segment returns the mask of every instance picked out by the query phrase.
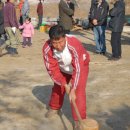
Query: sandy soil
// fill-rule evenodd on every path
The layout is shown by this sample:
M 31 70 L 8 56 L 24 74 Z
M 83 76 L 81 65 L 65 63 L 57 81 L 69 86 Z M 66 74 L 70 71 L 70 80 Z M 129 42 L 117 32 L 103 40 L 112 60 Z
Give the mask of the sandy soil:
M 38 30 L 35 30 L 35 35 L 33 38 L 33 43 L 32 47 L 23 48 L 19 45 L 19 57 L 10 57 L 4 50 L 5 55 L 2 57 L 0 57 L 0 106 L 0 130 L 64 130 L 72 130 L 72 118 L 70 108 L 69 101 L 67 97 L 65 97 L 65 101 L 62 110 L 62 115 L 53 117 L 52 119 L 45 118 L 45 114 L 47 111 L 48 103 L 53 83 L 46 71 L 45 67 L 43 63 L 42 52 L 42 47 L 44 43 L 48 38 L 48 34 L 39 32 Z M 130 32 L 123 33 L 122 38 L 122 59 L 118 61 L 113 62 L 107 60 L 111 53 L 110 38 L 110 32 L 107 30 L 106 34 L 107 56 L 96 55 L 94 54 L 95 48 L 93 33 L 91 30 L 78 30 L 71 33 L 78 37 L 90 54 L 91 58 L 89 75 L 87 87 L 86 91 L 87 93 L 87 113 L 88 117 L 92 118 L 97 120 L 100 126 L 100 130 L 130 130 Z

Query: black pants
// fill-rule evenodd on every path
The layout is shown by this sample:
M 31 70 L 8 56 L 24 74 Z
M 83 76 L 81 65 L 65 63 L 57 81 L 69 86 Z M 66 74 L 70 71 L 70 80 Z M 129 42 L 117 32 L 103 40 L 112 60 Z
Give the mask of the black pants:
M 23 45 L 26 46 L 26 45 L 31 46 L 32 45 L 31 41 L 31 37 L 23 37 Z
M 38 27 L 36 28 L 39 28 L 40 27 L 42 23 L 43 15 L 38 15 Z
M 116 58 L 117 58 L 121 57 L 121 32 L 112 32 L 111 36 L 111 40 L 112 52 L 112 56 Z

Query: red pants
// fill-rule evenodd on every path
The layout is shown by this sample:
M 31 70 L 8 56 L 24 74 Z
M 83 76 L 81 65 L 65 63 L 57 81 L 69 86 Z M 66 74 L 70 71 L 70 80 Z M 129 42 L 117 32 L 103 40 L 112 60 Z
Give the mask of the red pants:
M 86 119 L 86 86 L 88 75 L 88 65 L 85 65 L 81 70 L 80 76 L 79 83 L 76 89 L 76 103 L 80 114 L 82 119 Z M 65 93 L 65 88 L 64 86 L 60 86 L 56 84 L 55 83 L 52 89 L 52 93 L 49 105 L 51 109 L 57 110 L 61 108 L 62 107 Z M 73 118 L 75 121 L 78 120 L 78 119 L 75 112 L 73 105 L 71 103 L 72 114 Z M 71 78 L 71 75 L 65 74 L 63 73 L 65 80 L 66 78 L 66 80 L 68 84 Z

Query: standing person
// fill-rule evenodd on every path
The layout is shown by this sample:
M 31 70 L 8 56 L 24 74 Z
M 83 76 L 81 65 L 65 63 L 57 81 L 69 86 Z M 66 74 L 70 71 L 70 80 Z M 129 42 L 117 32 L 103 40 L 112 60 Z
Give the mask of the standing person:
M 23 23 L 25 21 L 26 17 L 30 16 L 29 15 L 29 12 L 30 8 L 28 0 L 22 0 L 24 1 L 24 5 L 23 3 L 21 14 L 22 12 Z
M 4 28 L 4 13 L 3 15 L 4 12 L 3 11 L 4 3 L 0 0 L 0 37 L 5 33 Z
M 19 43 L 20 43 L 17 35 L 18 22 L 16 16 L 16 11 L 15 9 L 14 0 L 7 0 L 6 4 L 5 2 L 4 11 L 4 24 L 5 30 L 8 36 L 8 38 L 5 43 L 6 44 L 3 44 L 0 48 L 0 55 L 2 55 L 2 50 L 6 48 L 8 45 L 9 49 L 9 52 L 11 56 L 18 56 L 17 48 Z
M 70 8 L 69 3 L 67 3 L 71 0 L 60 0 L 59 7 L 59 25 L 63 26 L 65 29 L 65 33 L 68 34 L 69 34 L 71 29 L 72 29 L 73 25 L 73 22 L 72 17 L 74 13 L 74 10 Z
M 111 18 L 110 23 L 109 21 L 109 25 L 112 31 L 111 38 L 112 53 L 112 57 L 108 59 L 111 60 L 119 60 L 121 57 L 121 35 L 123 28 L 125 20 L 125 5 L 124 0 L 111 0 L 111 2 L 114 6 L 110 11 L 109 13 Z
M 25 20 L 24 24 L 19 27 L 21 29 L 23 29 L 22 35 L 23 37 L 23 48 L 27 47 L 26 46 L 26 45 L 31 46 L 32 45 L 31 38 L 33 34 L 34 36 L 34 28 L 31 22 L 31 18 L 27 17 Z
M 42 0 L 39 0 L 39 2 L 37 8 L 38 20 L 38 24 L 37 29 L 39 29 L 40 25 L 41 27 L 43 16 L 43 5 L 41 1 Z M 44 3 L 44 0 L 43 1 Z
M 63 27 L 58 25 L 55 25 L 50 29 L 49 34 L 50 39 L 44 44 L 43 48 L 43 52 L 44 62 L 47 70 L 54 83 L 52 90 L 51 98 L 49 104 L 50 108 L 48 112 L 46 113 L 46 117 L 50 118 L 51 117 L 58 113 L 61 108 L 62 107 L 64 98 L 65 92 L 69 93 L 70 100 L 75 100 L 76 103 L 80 114 L 82 119 L 86 119 L 86 84 L 88 76 L 89 68 L 89 61 L 90 61 L 88 52 L 85 49 L 82 45 L 82 44 L 78 39 L 73 36 L 65 35 L 65 31 Z M 78 120 L 73 106 L 71 103 L 72 115 L 75 122 L 74 128 L 75 130 L 79 127 Z M 70 87 L 68 87 L 69 85 L 70 83 Z
M 6 34 L 5 36 L 4 23 L 4 18 L 3 11 L 4 3 L 0 0 L 0 46 L 5 42 L 6 38 L 5 39 Z
M 22 7 L 24 3 L 24 0 L 20 0 L 20 2 L 18 6 L 20 11 L 20 16 L 19 21 L 21 26 L 23 24 L 22 11 Z
M 96 52 L 97 54 L 101 54 L 105 55 L 106 51 L 105 33 L 105 31 L 107 23 L 107 17 L 109 9 L 108 3 L 104 0 L 97 0 L 97 2 L 93 3 L 90 10 L 90 14 L 89 18 L 91 22 L 93 25 L 94 36 L 96 44 Z

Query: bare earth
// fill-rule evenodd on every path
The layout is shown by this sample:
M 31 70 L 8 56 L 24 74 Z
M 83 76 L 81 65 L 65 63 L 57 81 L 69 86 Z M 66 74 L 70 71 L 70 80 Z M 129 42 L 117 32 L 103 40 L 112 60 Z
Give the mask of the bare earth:
M 70 107 L 68 99 L 66 95 L 64 105 L 62 111 L 62 115 L 53 117 L 52 119 L 45 118 L 45 114 L 47 111 L 48 103 L 50 96 L 53 83 L 46 71 L 45 67 L 43 63 L 42 52 L 42 47 L 44 43 L 48 38 L 48 34 L 39 32 L 38 30 L 35 30 L 35 35 L 33 38 L 33 47 L 23 48 L 20 45 L 18 50 L 20 55 L 19 57 L 11 57 L 5 54 L 3 57 L 0 57 L 0 116 L 0 130 L 64 130 L 72 130 L 72 119 Z M 130 130 L 130 32 L 123 33 L 122 38 L 122 59 L 118 61 L 113 62 L 107 60 L 111 53 L 110 36 L 110 32 L 107 30 L 106 34 L 107 56 L 96 55 L 94 54 L 95 48 L 93 33 L 90 29 L 89 31 L 83 30 L 78 30 L 71 33 L 78 37 L 90 54 L 91 58 L 89 75 L 86 92 L 87 92 L 87 113 L 88 117 L 92 118 L 97 120 L 100 126 L 100 130 Z

